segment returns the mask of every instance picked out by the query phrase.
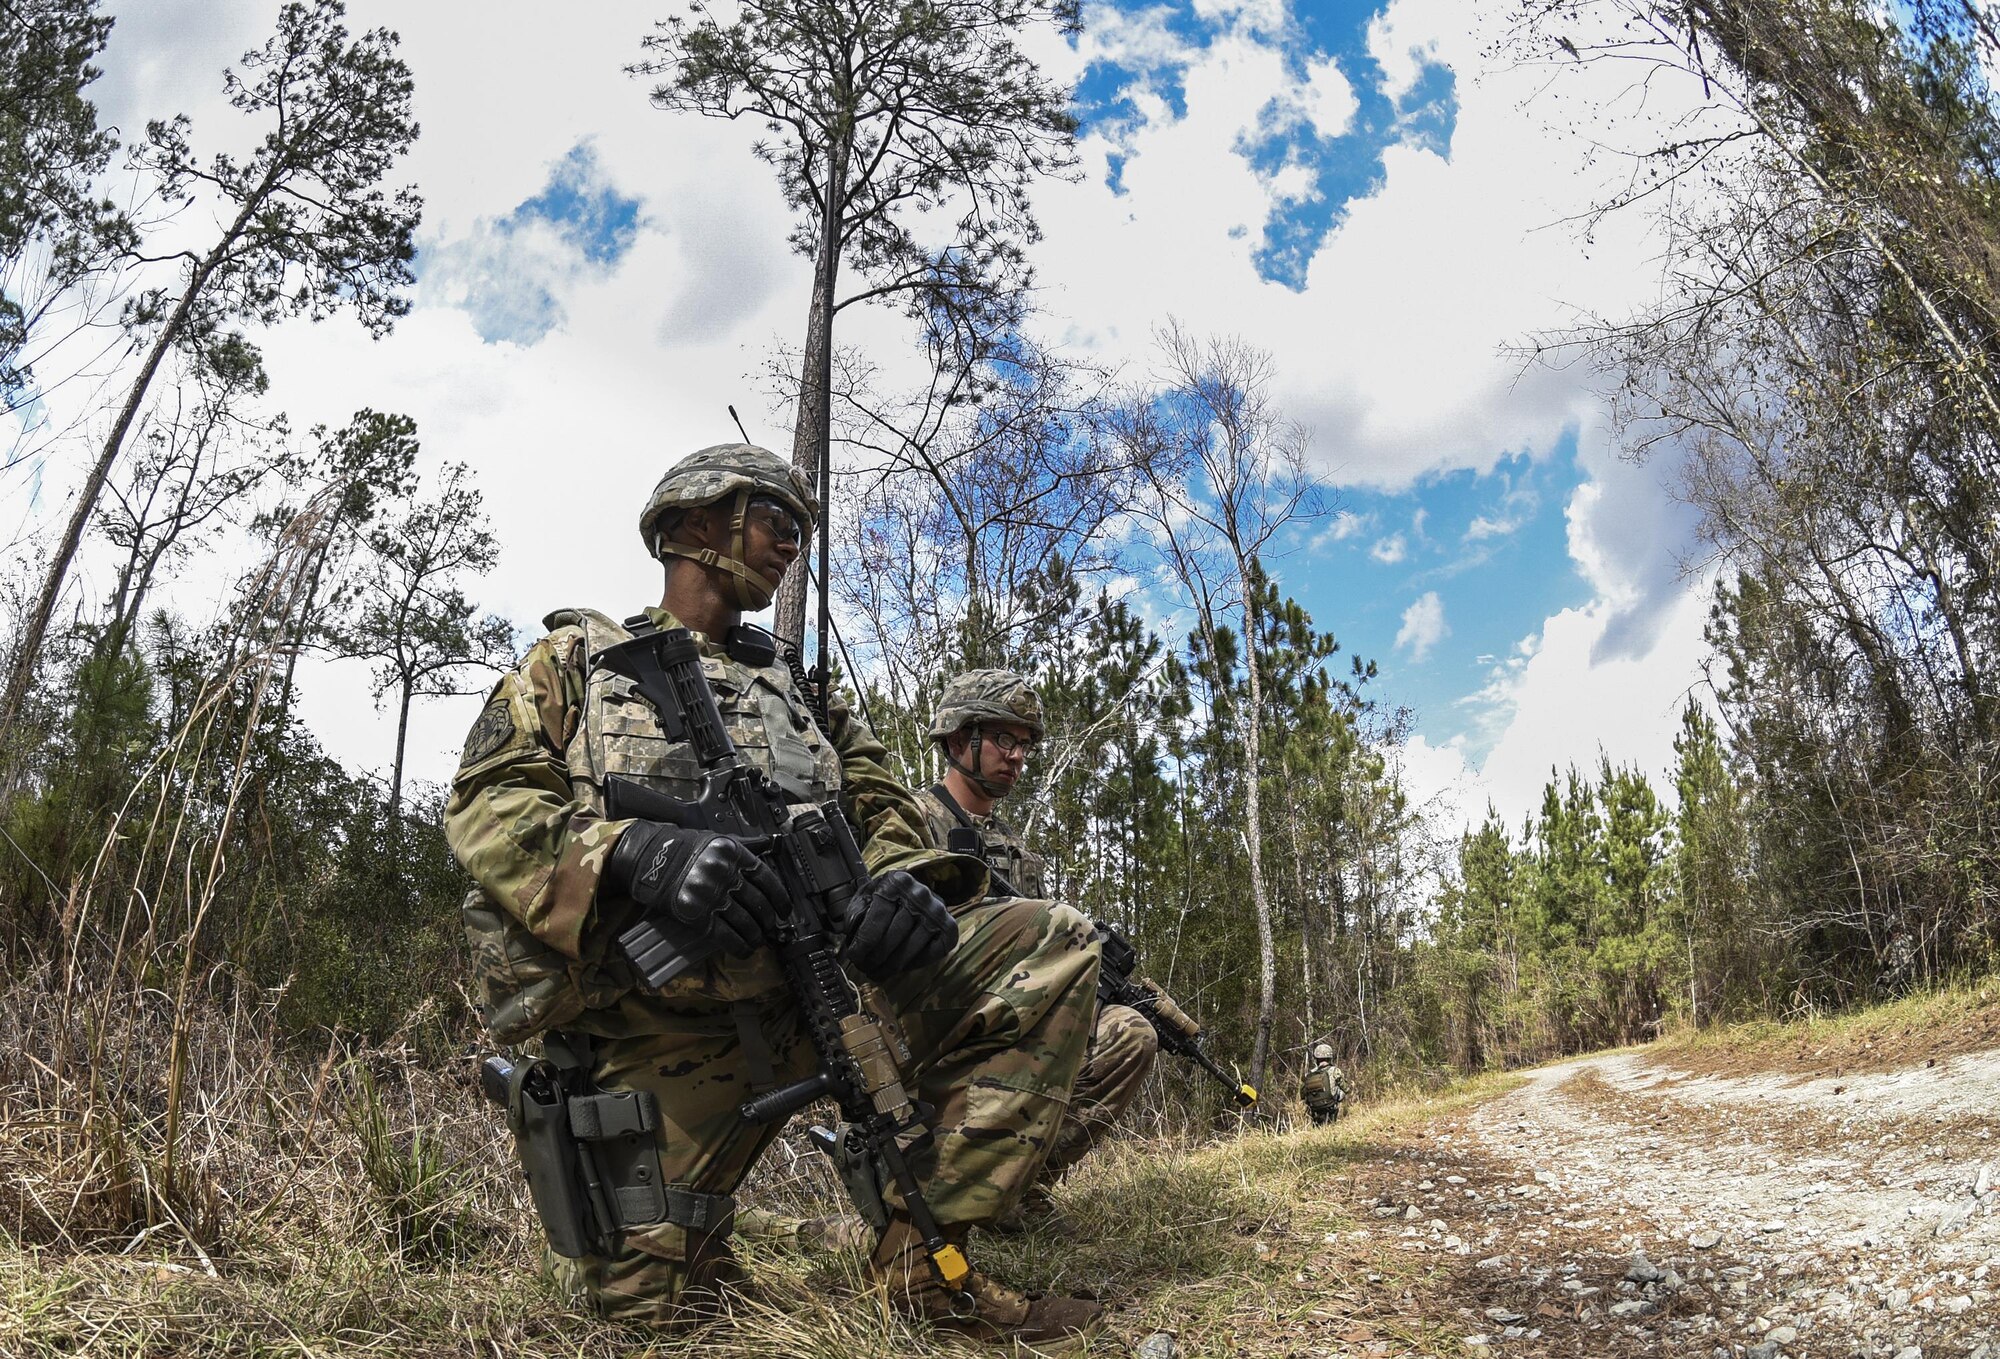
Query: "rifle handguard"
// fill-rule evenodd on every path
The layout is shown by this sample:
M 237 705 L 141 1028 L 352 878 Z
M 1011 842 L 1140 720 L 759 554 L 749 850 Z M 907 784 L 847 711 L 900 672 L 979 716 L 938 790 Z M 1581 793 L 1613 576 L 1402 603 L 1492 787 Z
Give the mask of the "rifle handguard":
M 1172 1026 L 1184 1037 L 1191 1041 L 1200 1039 L 1202 1031 L 1200 1025 L 1184 1012 L 1168 994 L 1148 977 L 1137 978 L 1137 984 L 1151 999 L 1149 1018 Z

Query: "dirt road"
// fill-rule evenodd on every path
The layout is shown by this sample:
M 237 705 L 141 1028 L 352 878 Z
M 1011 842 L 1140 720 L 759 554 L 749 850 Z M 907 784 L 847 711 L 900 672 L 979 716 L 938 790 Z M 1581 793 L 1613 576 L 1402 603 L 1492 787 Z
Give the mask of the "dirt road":
M 1454 1286 L 1468 1352 L 1494 1354 L 1784 1356 L 2000 1359 L 2000 1051 L 1949 1056 L 1916 1067 L 1834 1077 L 1694 1072 L 1652 1055 L 1603 1055 L 1537 1071 L 1526 1086 L 1430 1126 L 1355 1184 L 1376 1224 L 1361 1232 L 1434 1257 Z

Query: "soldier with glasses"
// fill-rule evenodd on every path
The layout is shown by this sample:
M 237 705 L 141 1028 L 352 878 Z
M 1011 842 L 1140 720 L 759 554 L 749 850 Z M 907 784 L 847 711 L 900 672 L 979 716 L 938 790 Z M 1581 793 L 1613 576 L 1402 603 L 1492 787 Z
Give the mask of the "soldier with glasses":
M 929 733 L 941 752 L 947 770 L 941 781 L 917 797 L 935 844 L 982 858 L 991 870 L 989 901 L 1049 899 L 1046 863 L 999 814 L 998 805 L 1019 782 L 1033 748 L 1046 734 L 1040 697 L 1022 676 L 1005 669 L 981 669 L 960 674 L 947 683 Z M 1160 1042 L 1151 1024 L 1136 1009 L 1109 1003 L 1098 1007 L 1082 1072 L 1040 1178 L 1023 1203 L 1024 1209 L 1047 1209 L 1047 1188 L 1105 1137 L 1135 1098 L 1156 1058 Z M 1004 1230 L 1020 1228 L 1023 1216 L 1010 1212 L 995 1224 Z

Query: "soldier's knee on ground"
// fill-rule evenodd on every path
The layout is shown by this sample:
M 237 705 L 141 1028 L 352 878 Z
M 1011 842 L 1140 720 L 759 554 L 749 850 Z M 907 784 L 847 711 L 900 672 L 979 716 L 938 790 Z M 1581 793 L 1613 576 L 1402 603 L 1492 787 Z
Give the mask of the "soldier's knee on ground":
M 1142 1076 L 1153 1065 L 1159 1050 L 1158 1032 L 1143 1015 L 1129 1007 L 1107 1005 L 1101 1009 L 1090 1062 L 1095 1067 L 1101 1059 L 1106 1067 L 1116 1069 L 1134 1069 Z
M 573 1260 L 545 1252 L 545 1267 L 559 1290 L 574 1304 L 608 1320 L 666 1328 L 689 1325 L 713 1318 L 722 1310 L 726 1293 L 747 1291 L 748 1279 L 734 1255 L 728 1231 L 691 1232 L 672 1223 L 627 1231 L 621 1249 L 608 1257 L 591 1256 Z

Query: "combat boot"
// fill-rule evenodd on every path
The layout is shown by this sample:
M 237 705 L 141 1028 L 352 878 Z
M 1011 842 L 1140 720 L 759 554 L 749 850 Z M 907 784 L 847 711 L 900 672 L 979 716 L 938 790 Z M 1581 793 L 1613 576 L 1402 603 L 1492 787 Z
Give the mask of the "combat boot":
M 907 1314 L 935 1327 L 988 1343 L 1009 1347 L 1017 1354 L 1064 1354 L 1101 1330 L 1105 1322 L 1103 1305 L 1092 1300 L 1063 1296 L 1030 1296 L 974 1270 L 960 1284 L 972 1301 L 969 1312 L 954 1306 L 956 1300 L 934 1276 L 920 1236 L 909 1219 L 894 1215 L 870 1256 L 870 1274 L 887 1287 L 891 1301 Z M 962 1224 L 943 1228 L 947 1239 L 962 1247 L 967 1232 Z

